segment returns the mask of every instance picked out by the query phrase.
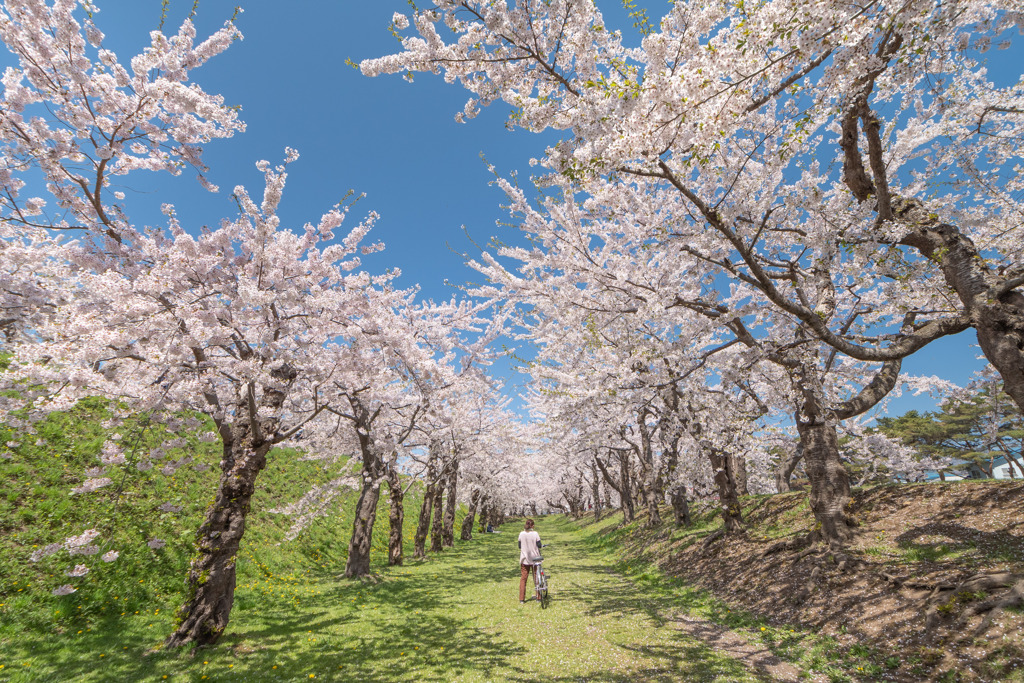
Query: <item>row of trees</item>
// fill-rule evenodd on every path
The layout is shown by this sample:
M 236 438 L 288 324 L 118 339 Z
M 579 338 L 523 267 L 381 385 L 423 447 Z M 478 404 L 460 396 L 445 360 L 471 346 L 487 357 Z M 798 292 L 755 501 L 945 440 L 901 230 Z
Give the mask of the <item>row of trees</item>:
M 361 63 L 365 75 L 432 71 L 470 91 L 461 120 L 500 100 L 510 108 L 509 127 L 562 131 L 562 140 L 539 153 L 533 191 L 499 179 L 528 247 L 498 247 L 473 264 L 488 280 L 475 293 L 509 302 L 522 337 L 538 343 L 530 405 L 546 423 L 534 447 L 547 455 L 551 499 L 573 507 L 587 489 L 595 502 L 606 484 L 628 511 L 642 504 L 650 524 L 660 523 L 657 503 L 682 491 L 717 491 L 729 531 L 741 529 L 736 491 L 784 489 L 798 460 L 808 476 L 818 538 L 837 549 L 851 537 L 850 479 L 840 442 L 859 458 L 886 458 L 891 470 L 941 466 L 941 462 L 918 463 L 898 441 L 864 431 L 871 410 L 904 388 L 948 390 L 941 380 L 901 376 L 902 360 L 940 337 L 971 329 L 1018 412 L 1024 407 L 1024 310 L 1019 163 L 1024 121 L 1024 92 L 1018 75 L 989 48 L 1013 48 L 1022 15 L 1012 3 L 966 0 L 902 3 L 674 2 L 659 22 L 635 10 L 638 44 L 609 27 L 597 3 L 556 0 L 493 3 L 482 0 L 438 0 L 433 6 L 394 16 L 393 29 L 404 35 L 401 52 Z
M 809 538 L 839 549 L 852 535 L 848 457 L 909 473 L 943 464 L 909 457 L 906 443 L 866 429 L 872 411 L 904 388 L 947 390 L 946 382 L 901 375 L 902 359 L 940 337 L 972 328 L 1017 412 L 1024 406 L 1024 317 L 1019 158 L 1024 112 L 1022 85 L 997 81 L 985 57 L 990 43 L 1007 43 L 1022 17 L 1010 3 L 961 0 L 890 5 L 788 1 L 675 3 L 657 25 L 638 10 L 639 46 L 608 28 L 595 2 L 447 0 L 393 19 L 403 52 L 362 63 L 365 74 L 437 71 L 471 91 L 463 118 L 500 99 L 511 107 L 510 126 L 564 131 L 564 140 L 542 152 L 533 192 L 499 179 L 529 247 L 502 247 L 472 263 L 486 278 L 466 299 L 424 303 L 386 274 L 361 269 L 374 213 L 348 232 L 340 230 L 351 205 L 338 205 L 298 231 L 283 229 L 278 211 L 294 150 L 277 167 L 262 161 L 263 198 L 234 187 L 235 212 L 213 228 L 188 231 L 166 204 L 162 226 L 139 226 L 119 186 L 143 169 L 176 175 L 190 168 L 209 191 L 202 147 L 243 130 L 238 111 L 196 85 L 190 74 L 241 36 L 233 21 L 201 43 L 190 20 L 174 36 L 155 31 L 149 48 L 125 63 L 103 46 L 103 35 L 77 0 L 6 0 L 0 7 L 0 38 L 20 63 L 4 73 L 0 117 L 0 319 L 11 364 L 2 377 L 7 420 L 28 431 L 38 417 L 100 393 L 124 413 L 161 421 L 190 410 L 210 417 L 223 448 L 219 489 L 198 534 L 187 594 L 171 644 L 215 642 L 228 623 L 234 588 L 234 564 L 257 479 L 278 444 L 293 443 L 320 456 L 357 455 L 359 494 L 345 575 L 365 575 L 382 484 L 389 489 L 392 563 L 401 563 L 405 490 L 417 479 L 426 486 L 413 553 L 452 543 L 457 501 L 480 514 L 615 503 L 657 525 L 666 499 L 678 523 L 687 524 L 692 496 L 717 495 L 728 534 L 742 530 L 739 494 L 787 489 L 795 467 L 804 468 L 817 531 Z M 528 365 L 530 424 L 519 424 L 485 368 L 502 333 L 536 345 Z M 112 443 L 81 486 L 94 491 L 138 458 Z M 334 496 L 330 487 L 310 493 L 313 502 Z
M 175 35 L 153 32 L 150 46 L 126 63 L 106 48 L 87 4 L 72 0 L 10 0 L 0 4 L 0 38 L 19 63 L 4 73 L 0 118 L 0 325 L 10 363 L 1 378 L 6 422 L 30 435 L 38 418 L 90 396 L 105 396 L 118 416 L 107 425 L 113 432 L 125 417 L 144 426 L 190 414 L 206 416 L 216 427 L 210 439 L 222 443 L 219 485 L 198 531 L 183 604 L 168 645 L 213 644 L 227 627 L 234 596 L 235 564 L 259 474 L 272 463 L 274 446 L 292 444 L 321 457 L 356 456 L 359 493 L 345 574 L 355 578 L 369 573 L 371 540 L 382 484 L 390 492 L 391 564 L 402 563 L 403 493 L 417 479 L 427 487 L 414 552 L 422 556 L 429 526 L 434 551 L 451 544 L 460 481 L 471 511 L 461 536 L 470 537 L 475 513 L 492 515 L 521 492 L 495 463 L 517 443 L 506 401 L 482 369 L 492 357 L 488 345 L 504 327 L 487 300 L 417 301 L 418 290 L 396 288 L 393 273 L 373 274 L 362 269 L 361 256 L 382 248 L 365 240 L 377 216 L 372 213 L 352 229 L 341 230 L 351 205 L 338 205 L 296 231 L 284 227 L 278 212 L 294 150 L 278 165 L 256 164 L 265 179 L 261 198 L 239 185 L 231 192 L 237 211 L 213 228 L 186 229 L 171 205 L 163 205 L 164 225 L 140 226 L 121 188 L 142 170 L 177 175 L 190 168 L 209 192 L 218 190 L 207 180 L 203 146 L 244 130 L 237 109 L 195 84 L 191 73 L 242 36 L 232 21 L 202 42 L 187 19 Z M 106 444 L 99 466 L 81 473 L 77 494 L 108 487 L 122 467 L 146 467 L 149 454 L 133 452 L 126 437 Z M 343 478 L 310 494 L 321 501 L 347 482 Z M 104 543 L 97 532 L 87 530 L 88 542 Z M 78 536 L 66 548 L 80 547 Z

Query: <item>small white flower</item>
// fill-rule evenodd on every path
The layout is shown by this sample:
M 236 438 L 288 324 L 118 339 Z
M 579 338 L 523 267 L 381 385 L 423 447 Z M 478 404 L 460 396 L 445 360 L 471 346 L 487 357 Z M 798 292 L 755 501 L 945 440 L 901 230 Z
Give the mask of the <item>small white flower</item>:
M 70 594 L 76 592 L 76 589 L 69 584 L 65 584 L 57 588 L 52 591 L 55 596 L 65 596 Z
M 119 556 L 119 552 L 113 550 L 104 554 L 101 559 L 105 562 L 109 563 L 115 561 Z
M 84 576 L 89 573 L 89 568 L 83 564 L 77 565 L 71 570 L 67 572 L 67 576 L 74 577 L 79 577 Z
M 158 549 L 163 548 L 166 544 L 164 540 L 157 538 L 151 538 L 147 543 L 148 546 L 153 549 Z

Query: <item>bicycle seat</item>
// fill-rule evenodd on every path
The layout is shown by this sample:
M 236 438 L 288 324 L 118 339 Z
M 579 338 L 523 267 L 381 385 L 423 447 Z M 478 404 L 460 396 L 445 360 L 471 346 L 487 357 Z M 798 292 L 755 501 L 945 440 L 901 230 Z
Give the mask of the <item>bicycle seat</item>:
M 534 557 L 530 558 L 531 562 L 535 563 L 539 563 L 543 562 L 544 558 L 540 556 L 536 556 L 538 557 Z

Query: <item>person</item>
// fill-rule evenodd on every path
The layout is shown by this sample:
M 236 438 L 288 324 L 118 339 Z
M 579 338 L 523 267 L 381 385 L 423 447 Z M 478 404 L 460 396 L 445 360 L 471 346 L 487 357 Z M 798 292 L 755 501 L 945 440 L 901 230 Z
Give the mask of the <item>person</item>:
M 525 603 L 525 595 L 528 575 L 533 574 L 533 578 L 535 590 L 537 585 L 536 564 L 541 555 L 540 549 L 542 545 L 538 532 L 534 530 L 535 521 L 528 518 L 525 522 L 525 529 L 519 534 L 518 541 L 520 553 L 521 578 L 519 592 L 519 599 L 521 604 Z

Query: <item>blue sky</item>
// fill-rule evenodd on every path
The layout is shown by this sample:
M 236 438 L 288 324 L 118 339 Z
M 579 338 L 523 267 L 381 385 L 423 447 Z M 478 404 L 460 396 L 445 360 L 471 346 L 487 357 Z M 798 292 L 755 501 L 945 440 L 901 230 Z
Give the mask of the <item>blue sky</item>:
M 352 220 L 373 209 L 382 216 L 370 239 L 386 243 L 386 250 L 365 260 L 371 272 L 398 266 L 402 271 L 401 286 L 421 285 L 423 297 L 446 299 L 455 291 L 445 282 L 463 283 L 475 277 L 458 252 L 475 252 L 462 227 L 481 245 L 495 234 L 509 242 L 518 238 L 515 229 L 495 225 L 508 217 L 500 207 L 505 195 L 488 184 L 492 178 L 480 153 L 504 175 L 516 170 L 527 177 L 530 159 L 556 138 L 504 129 L 506 108 L 494 106 L 466 125 L 453 121 L 466 99 L 465 91 L 428 75 L 418 75 L 412 85 L 398 76 L 367 78 L 343 63 L 395 52 L 399 45 L 386 29 L 394 12 L 409 10 L 405 0 L 243 0 L 244 11 L 237 23 L 246 37 L 194 74 L 205 90 L 222 93 L 229 104 L 238 104 L 249 129 L 237 138 L 210 143 L 206 153 L 210 180 L 223 188 L 219 194 L 204 193 L 191 175 L 169 181 L 166 176 L 132 179 L 130 190 L 150 198 L 146 212 L 133 214 L 137 221 L 162 222 L 156 208 L 163 202 L 175 203 L 185 226 L 214 224 L 232 212 L 230 188 L 242 183 L 255 193 L 262 192 L 261 176 L 253 165 L 258 160 L 280 161 L 287 145 L 298 150 L 302 156 L 291 168 L 281 212 L 284 226 L 297 228 L 318 218 L 351 189 L 367 195 L 352 213 Z M 142 49 L 160 20 L 161 0 L 95 0 L 100 9 L 95 22 L 107 36 L 104 45 L 125 61 Z M 905 372 L 937 375 L 962 384 L 980 366 L 973 331 L 931 344 L 904 363 Z M 217 29 L 232 13 L 235 1 L 201 0 L 196 21 L 200 39 Z M 188 0 L 173 0 L 164 31 L 174 32 L 192 5 Z M 895 399 L 891 412 L 931 408 L 935 400 L 924 397 Z M 621 10 L 615 10 L 608 23 L 630 29 Z M 0 68 L 11 62 L 7 53 L 0 55 Z

